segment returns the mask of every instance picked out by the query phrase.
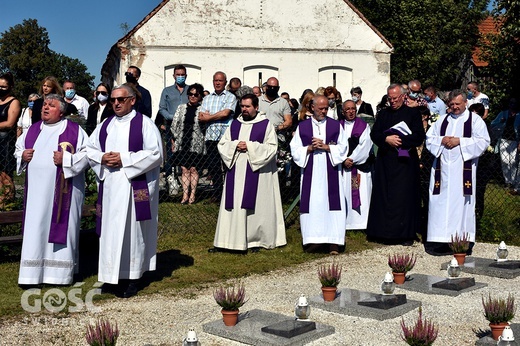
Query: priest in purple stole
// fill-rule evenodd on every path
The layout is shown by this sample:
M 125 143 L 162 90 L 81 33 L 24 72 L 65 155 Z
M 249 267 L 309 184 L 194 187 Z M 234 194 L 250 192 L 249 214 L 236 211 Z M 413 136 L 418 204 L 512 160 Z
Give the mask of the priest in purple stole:
M 259 98 L 252 94 L 246 94 L 240 101 L 242 113 L 227 129 L 218 144 L 218 150 L 226 167 L 225 182 L 214 241 L 214 248 L 208 250 L 214 252 L 222 249 L 244 251 L 249 250 L 256 251 L 260 248 L 272 249 L 286 244 L 286 236 L 276 163 L 277 139 L 275 130 L 273 126 L 263 113 L 258 113 Z
M 372 187 L 372 148 L 373 144 L 370 135 L 370 128 L 366 122 L 360 118 L 356 116 L 356 105 L 354 101 L 348 100 L 343 105 L 342 109 L 345 120 L 341 120 L 345 133 L 348 138 L 349 144 L 348 156 L 343 165 L 343 175 L 346 193 L 347 211 L 346 229 L 366 229 L 367 225 L 370 202 Z
M 406 93 L 401 84 L 391 84 L 387 89 L 387 95 L 390 106 L 380 112 L 371 131 L 371 137 L 374 143 L 378 147 L 373 176 L 373 186 L 366 234 L 369 240 L 385 244 L 400 244 L 411 247 L 420 229 L 420 201 L 419 162 L 416 148 L 423 143 L 425 136 L 421 115 L 418 109 L 408 107 L 404 103 Z M 402 131 L 394 130 L 400 128 Z
M 75 123 L 63 118 L 67 104 L 61 96 L 51 93 L 43 101 L 42 120 L 35 123 L 17 139 L 15 154 L 17 161 L 17 173 L 26 172 L 23 225 L 23 240 L 18 284 L 23 285 L 51 284 L 66 285 L 73 283 L 73 274 L 78 270 L 78 248 L 81 212 L 84 198 L 84 171 L 88 166 L 85 147 L 88 138 L 85 132 Z
M 110 101 L 112 103 L 115 115 L 106 119 L 96 127 L 87 144 L 87 152 L 90 164 L 97 176 L 99 184 L 97 208 L 97 230 L 100 240 L 98 281 L 109 284 L 119 284 L 119 292 L 125 299 L 137 293 L 139 286 L 137 281 L 145 271 L 152 271 L 156 269 L 156 257 L 159 195 L 158 182 L 160 166 L 163 160 L 162 141 L 158 130 L 151 119 L 133 110 L 136 100 L 135 91 L 126 84 L 112 90 Z
M 290 145 L 294 162 L 301 167 L 300 202 L 300 221 L 303 244 L 306 250 L 310 252 L 318 250 L 324 246 L 328 246 L 328 251 L 332 254 L 338 254 L 339 247 L 345 245 L 346 211 L 344 185 L 342 181 L 342 165 L 347 157 L 348 147 L 348 141 L 340 122 L 327 117 L 328 107 L 327 97 L 316 95 L 311 102 L 312 117 L 299 123 Z
M 442 117 L 427 131 L 426 146 L 435 158 L 430 176 L 428 226 L 427 232 L 428 252 L 434 255 L 443 255 L 449 252 L 448 244 L 451 240 L 451 236 L 456 234 L 460 236 L 468 232 L 470 242 L 474 243 L 476 230 L 475 217 L 475 208 L 476 174 L 479 156 L 483 154 L 489 145 L 490 139 L 485 122 L 476 114 L 469 112 L 466 108 L 467 101 L 466 94 L 460 90 L 453 90 L 449 96 L 450 113 Z

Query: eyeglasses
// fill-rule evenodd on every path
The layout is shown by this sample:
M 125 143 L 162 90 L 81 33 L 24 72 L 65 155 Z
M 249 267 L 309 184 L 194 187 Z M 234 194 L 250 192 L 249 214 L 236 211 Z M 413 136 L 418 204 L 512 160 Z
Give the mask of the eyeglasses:
M 109 94 L 105 91 L 97 91 L 95 92 L 96 96 L 101 94 L 102 95 L 106 96 Z
M 195 97 L 199 97 L 201 95 L 198 93 L 192 93 L 188 92 L 187 94 L 189 98 L 191 96 Z
M 122 97 L 110 98 L 110 102 L 113 103 L 115 103 L 116 101 L 121 104 L 126 102 L 127 99 L 132 98 L 134 97 L 132 96 L 128 96 L 126 97 Z

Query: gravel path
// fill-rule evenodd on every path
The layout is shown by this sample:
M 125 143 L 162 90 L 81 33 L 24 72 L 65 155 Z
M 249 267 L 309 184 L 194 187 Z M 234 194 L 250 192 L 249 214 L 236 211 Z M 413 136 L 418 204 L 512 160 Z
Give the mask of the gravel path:
M 29 315 L 3 323 L 0 332 L 0 345 L 85 345 L 85 325 L 99 316 L 118 322 L 120 333 L 118 345 L 181 345 L 188 328 L 194 327 L 203 346 L 212 345 L 241 345 L 238 343 L 202 332 L 202 324 L 221 318 L 220 310 L 212 298 L 212 287 L 198 291 L 193 297 L 187 298 L 176 295 L 157 295 L 137 296 L 127 300 L 116 299 L 97 304 L 101 311 L 97 313 L 89 312 L 74 313 L 59 319 L 51 314 L 36 317 Z M 481 296 L 490 293 L 504 297 L 510 292 L 517 294 L 519 279 L 508 280 L 477 275 L 473 275 L 477 282 L 487 283 L 488 287 L 462 294 L 456 297 L 430 295 L 397 289 L 395 293 L 405 293 L 409 299 L 422 301 L 423 315 L 434 320 L 440 326 L 436 346 L 473 345 L 478 340 L 473 330 L 488 329 L 488 324 L 483 315 Z M 317 265 L 331 262 L 329 257 L 288 269 L 275 271 L 264 275 L 254 275 L 243 279 L 249 299 L 241 312 L 257 308 L 292 316 L 293 305 L 301 293 L 309 297 L 320 294 L 320 287 L 316 273 Z M 397 252 L 418 253 L 417 265 L 412 272 L 440 276 L 447 275 L 439 270 L 442 263 L 447 262 L 451 257 L 434 257 L 425 253 L 422 246 L 416 243 L 413 247 L 388 246 L 355 254 L 337 256 L 344 269 L 342 280 L 339 288 L 345 287 L 378 293 L 381 280 L 388 269 L 386 262 L 388 255 Z M 308 345 L 405 345 L 400 339 L 400 318 L 381 321 L 332 313 L 314 308 L 311 312 L 311 320 L 335 326 L 336 333 Z M 493 258 L 497 244 L 476 244 L 473 255 L 478 257 Z M 519 259 L 520 247 L 508 247 L 511 259 Z M 409 324 L 417 317 L 417 309 L 404 315 L 405 320 Z

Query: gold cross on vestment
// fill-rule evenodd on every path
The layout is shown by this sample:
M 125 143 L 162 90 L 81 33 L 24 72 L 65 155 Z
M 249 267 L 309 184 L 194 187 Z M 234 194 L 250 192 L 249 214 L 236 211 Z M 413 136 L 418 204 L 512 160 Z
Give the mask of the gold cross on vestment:
M 440 182 L 438 181 L 435 182 L 435 187 L 438 188 L 440 187 Z
M 470 188 L 472 186 L 470 181 L 468 181 L 470 180 L 466 181 L 464 185 L 465 185 L 466 188 Z

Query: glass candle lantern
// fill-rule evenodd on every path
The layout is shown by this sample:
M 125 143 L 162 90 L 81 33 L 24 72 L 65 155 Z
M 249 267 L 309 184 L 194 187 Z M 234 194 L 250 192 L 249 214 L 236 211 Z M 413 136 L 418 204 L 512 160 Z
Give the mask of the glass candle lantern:
M 381 291 L 382 291 L 384 295 L 392 295 L 395 289 L 395 285 L 393 275 L 389 272 L 387 272 L 381 284 Z
M 183 346 L 200 346 L 201 344 L 198 340 L 198 338 L 194 329 L 190 329 L 188 332 L 186 337 L 183 341 Z
M 454 278 L 459 277 L 461 273 L 461 269 L 456 258 L 454 256 L 447 268 L 448 277 L 450 278 Z
M 295 306 L 295 315 L 298 320 L 307 320 L 309 319 L 310 311 L 310 307 L 308 303 L 307 298 L 302 294 L 298 300 Z
M 508 252 L 507 247 L 504 241 L 501 241 L 498 248 L 496 252 L 496 257 L 497 261 L 501 262 L 507 260 Z

